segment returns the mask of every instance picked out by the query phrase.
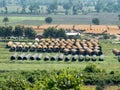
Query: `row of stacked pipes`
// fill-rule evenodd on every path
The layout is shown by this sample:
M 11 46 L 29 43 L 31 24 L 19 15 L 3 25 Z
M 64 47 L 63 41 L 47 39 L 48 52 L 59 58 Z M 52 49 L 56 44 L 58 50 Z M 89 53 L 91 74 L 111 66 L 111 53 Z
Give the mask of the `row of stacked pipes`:
M 24 42 L 8 42 L 6 46 L 8 49 L 9 47 L 11 52 L 16 52 L 14 51 L 19 52 L 49 52 L 47 53 L 52 52 L 60 52 L 65 54 L 66 55 L 70 54 L 77 55 L 75 54 L 80 55 L 88 55 L 92 56 L 94 55 L 99 56 L 103 54 L 102 52 L 102 48 L 99 44 L 98 41 L 93 39 L 89 40 L 82 40 L 82 41 L 78 39 L 74 40 L 76 39 L 42 39 L 38 42 L 33 42 L 35 43 L 31 42 L 28 43 Z
M 76 60 L 81 61 L 85 61 L 83 60 L 87 61 L 91 61 L 89 60 L 95 61 L 100 60 L 98 61 L 103 61 L 104 59 L 104 55 L 99 56 L 93 55 L 94 56 L 85 55 L 87 56 L 79 55 L 73 55 L 69 54 L 69 55 L 60 54 L 50 55 L 50 53 L 48 53 L 44 56 L 45 55 L 40 53 L 39 55 L 38 53 L 34 54 L 26 54 L 24 53 L 19 55 L 16 53 L 12 55 L 10 59 L 13 60 L 17 60 L 15 59 L 20 60 L 45 60 L 45 61 L 49 60 L 53 61 L 56 60 L 60 61 L 65 60 L 63 61 L 68 61 L 72 60 L 73 61 L 78 61 Z

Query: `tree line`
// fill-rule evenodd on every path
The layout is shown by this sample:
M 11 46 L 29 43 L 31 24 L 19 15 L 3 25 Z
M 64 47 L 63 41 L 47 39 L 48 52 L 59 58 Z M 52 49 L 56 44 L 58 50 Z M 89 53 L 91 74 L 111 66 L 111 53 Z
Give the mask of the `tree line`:
M 6 38 L 9 37 L 13 36 L 16 37 L 25 37 L 30 39 L 34 39 L 37 33 L 36 34 L 35 30 L 32 30 L 34 29 L 30 27 L 26 27 L 18 25 L 18 26 L 13 27 L 11 26 L 0 26 L 0 37 Z
M 111 0 L 112 1 L 104 0 L 99 0 L 89 1 L 85 2 L 80 0 L 65 0 L 64 4 L 62 1 L 62 4 L 59 0 L 55 0 L 47 2 L 43 1 L 43 2 L 40 0 L 35 1 L 29 0 L 17 0 L 15 4 L 18 5 L 20 5 L 21 8 L 16 8 L 16 11 L 13 13 L 24 14 L 42 14 L 45 10 L 46 14 L 55 14 L 59 13 L 58 7 L 60 6 L 65 10 L 64 14 L 65 12 L 65 15 L 71 14 L 75 15 L 79 14 L 79 12 L 83 13 L 83 14 L 87 12 L 88 13 L 91 12 L 95 11 L 93 9 L 93 11 L 87 7 L 95 7 L 93 8 L 97 11 L 96 12 L 100 13 L 98 12 L 116 12 L 120 11 L 120 0 L 113 1 Z M 1 10 L 1 13 L 3 13 L 7 14 L 9 10 L 9 8 L 7 2 L 5 0 L 1 1 L 0 2 L 0 6 L 5 8 Z M 87 11 L 83 8 L 85 7 L 86 8 L 88 8 L 88 10 Z M 47 8 L 44 8 L 45 7 Z

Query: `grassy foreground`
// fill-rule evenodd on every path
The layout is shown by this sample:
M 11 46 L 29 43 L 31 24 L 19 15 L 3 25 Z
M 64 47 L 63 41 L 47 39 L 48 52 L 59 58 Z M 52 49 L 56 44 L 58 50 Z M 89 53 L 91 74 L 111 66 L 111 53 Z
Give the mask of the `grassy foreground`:
M 37 69 L 42 70 L 46 70 L 50 71 L 51 70 L 55 70 L 53 69 L 58 70 L 63 69 L 69 67 L 74 70 L 75 69 L 80 70 L 84 68 L 85 68 L 85 66 L 90 64 L 90 63 L 94 64 L 99 68 L 104 69 L 109 72 L 110 71 L 119 71 L 120 65 L 120 64 L 117 59 L 117 57 L 115 57 L 112 53 L 112 49 L 117 48 L 118 48 L 119 50 L 120 46 L 119 44 L 112 44 L 111 41 L 107 40 L 104 40 L 100 41 L 100 43 L 103 49 L 103 52 L 105 56 L 105 60 L 102 62 L 98 61 L 94 62 L 90 61 L 91 62 L 77 62 L 79 61 L 73 62 L 68 62 L 60 61 L 62 62 L 54 61 L 48 61 L 46 62 L 42 60 L 40 61 L 29 61 L 31 60 L 25 61 L 20 61 L 14 60 L 16 61 L 10 61 L 10 56 L 15 52 L 10 52 L 8 51 L 10 50 L 5 48 L 6 43 L 0 43 L 0 54 L 1 52 L 0 59 L 0 70 L 39 70 Z

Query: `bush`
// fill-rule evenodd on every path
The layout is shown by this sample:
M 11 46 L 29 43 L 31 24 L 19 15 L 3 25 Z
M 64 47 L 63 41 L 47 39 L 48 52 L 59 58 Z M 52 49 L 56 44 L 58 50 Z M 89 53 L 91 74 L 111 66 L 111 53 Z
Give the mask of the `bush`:
M 84 70 L 85 72 L 90 73 L 95 73 L 100 72 L 100 69 L 96 68 L 96 66 L 92 64 L 91 64 L 87 66 L 86 66 Z
M 83 84 L 84 78 L 83 74 L 76 72 L 78 71 L 73 71 L 69 70 L 69 68 L 65 70 L 64 70 L 48 72 L 44 71 L 41 71 L 37 70 L 39 71 L 25 72 L 20 72 L 14 73 L 6 74 L 5 79 L 5 81 L 0 81 L 2 85 L 0 85 L 0 89 L 1 88 L 5 90 L 64 90 L 69 89 L 74 90 L 72 89 L 80 90 L 82 86 L 83 89 Z M 7 76 L 7 81 L 6 79 Z M 3 82 L 5 83 L 2 83 Z
M 103 37 L 103 39 L 110 39 L 110 35 L 108 34 L 104 34 Z
M 118 37 L 115 35 L 110 35 L 111 39 L 116 39 Z
M 93 18 L 92 21 L 93 24 L 98 25 L 100 24 L 100 22 L 98 18 Z
M 53 19 L 51 17 L 47 17 L 46 19 L 45 17 L 45 22 L 48 23 L 52 23 Z

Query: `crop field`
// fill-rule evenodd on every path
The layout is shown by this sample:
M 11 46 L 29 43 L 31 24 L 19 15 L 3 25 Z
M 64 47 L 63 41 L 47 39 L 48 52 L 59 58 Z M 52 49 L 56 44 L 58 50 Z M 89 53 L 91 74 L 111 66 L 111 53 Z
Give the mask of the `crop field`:
M 103 54 L 104 52 L 105 57 L 104 61 L 97 61 L 93 62 L 93 61 L 86 62 L 86 61 L 81 62 L 75 61 L 77 62 L 70 62 L 72 61 L 67 62 L 61 61 L 60 62 L 56 61 L 49 61 L 51 60 L 47 61 L 42 60 L 40 61 L 35 60 L 33 61 L 29 60 L 25 61 L 13 60 L 15 61 L 10 61 L 10 56 L 13 55 L 14 52 L 10 52 L 8 51 L 10 50 L 5 48 L 6 43 L 0 43 L 0 54 L 1 52 L 0 59 L 0 70 L 39 70 L 37 69 L 42 70 L 55 70 L 53 69 L 58 70 L 63 69 L 69 67 L 74 70 L 74 69 L 81 70 L 87 65 L 91 63 L 96 65 L 97 67 L 105 70 L 108 71 L 108 72 L 113 70 L 114 71 L 119 71 L 120 66 L 120 62 L 119 64 L 117 57 L 112 54 L 112 49 L 117 48 L 118 48 L 119 50 L 120 46 L 119 44 L 112 44 L 111 41 L 107 40 L 101 40 L 100 43 L 103 48 L 102 48 L 103 50 Z M 52 55 L 54 55 L 57 53 L 52 53 Z M 46 54 L 47 53 L 44 53 L 44 57 Z

